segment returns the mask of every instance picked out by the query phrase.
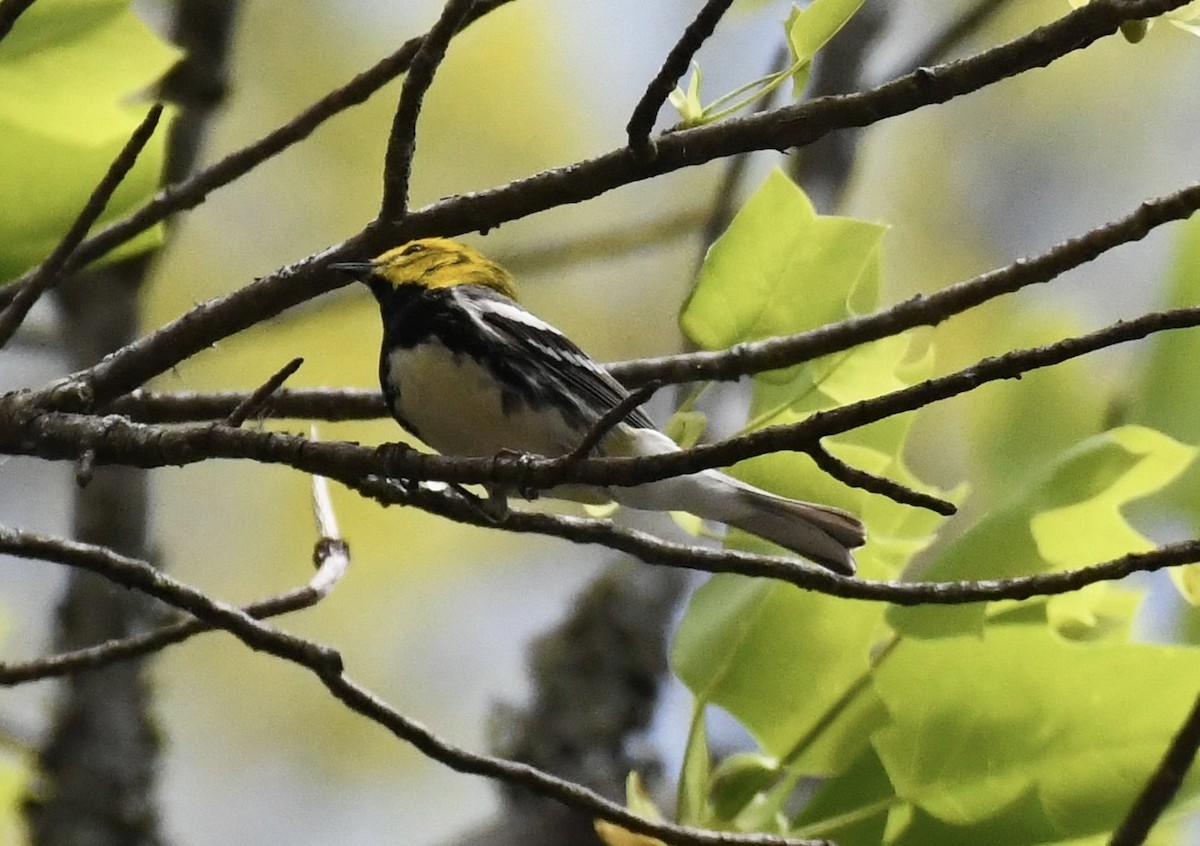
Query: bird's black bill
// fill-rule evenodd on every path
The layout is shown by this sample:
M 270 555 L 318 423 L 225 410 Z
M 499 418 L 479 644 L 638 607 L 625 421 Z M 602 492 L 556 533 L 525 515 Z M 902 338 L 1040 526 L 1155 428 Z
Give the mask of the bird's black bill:
M 371 275 L 375 268 L 374 263 L 367 261 L 361 261 L 357 262 L 339 262 L 328 265 L 330 269 L 344 273 L 354 278 L 359 281 L 365 281 Z

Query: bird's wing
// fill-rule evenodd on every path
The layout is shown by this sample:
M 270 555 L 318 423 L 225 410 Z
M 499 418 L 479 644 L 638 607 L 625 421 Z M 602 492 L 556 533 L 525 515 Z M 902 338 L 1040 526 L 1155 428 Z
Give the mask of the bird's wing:
M 523 366 L 537 368 L 538 372 L 532 374 L 540 384 L 556 385 L 565 395 L 576 397 L 585 403 L 592 419 L 602 416 L 628 396 L 628 391 L 595 361 L 563 334 L 513 301 L 487 289 L 476 286 L 461 286 L 455 290 L 466 301 L 462 304 L 477 317 L 484 328 L 512 352 L 513 361 Z M 641 409 L 634 409 L 624 418 L 624 422 L 637 428 L 653 428 L 653 424 Z

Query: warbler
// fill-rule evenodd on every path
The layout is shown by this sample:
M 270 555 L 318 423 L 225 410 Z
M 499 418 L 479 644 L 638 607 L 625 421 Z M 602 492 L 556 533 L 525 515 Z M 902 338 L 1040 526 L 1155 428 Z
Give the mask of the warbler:
M 389 411 L 404 428 L 441 454 L 484 457 L 513 452 L 555 457 L 574 452 L 602 416 L 629 395 L 624 387 L 566 336 L 519 305 L 512 274 L 471 247 L 445 238 L 424 238 L 393 248 L 371 261 L 337 263 L 332 266 L 367 285 L 378 303 L 384 328 L 378 375 Z M 614 501 L 634 509 L 684 511 L 758 535 L 838 573 L 853 574 L 855 566 L 850 550 L 865 543 L 864 527 L 855 516 L 842 510 L 778 496 L 739 481 L 719 471 L 711 469 L 630 487 L 563 486 L 549 491 L 552 496 L 583 501 Z M 602 456 L 648 456 L 676 451 L 680 448 L 639 409 L 633 409 L 603 437 L 592 453 Z

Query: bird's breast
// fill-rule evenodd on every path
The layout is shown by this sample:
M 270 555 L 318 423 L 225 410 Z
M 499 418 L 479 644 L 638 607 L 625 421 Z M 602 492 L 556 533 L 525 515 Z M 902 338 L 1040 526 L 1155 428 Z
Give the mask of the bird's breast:
M 543 401 L 502 382 L 477 359 L 465 353 L 454 352 L 435 339 L 414 346 L 389 350 L 381 361 L 380 373 L 393 414 L 410 431 L 432 448 L 446 455 L 491 456 L 504 451 L 517 451 L 555 457 L 570 451 L 586 434 L 571 426 L 547 399 Z

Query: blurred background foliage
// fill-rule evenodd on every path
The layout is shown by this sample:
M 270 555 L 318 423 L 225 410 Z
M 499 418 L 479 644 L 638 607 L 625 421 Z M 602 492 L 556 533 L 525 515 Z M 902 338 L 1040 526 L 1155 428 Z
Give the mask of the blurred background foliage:
M 889 225 L 882 246 L 883 303 L 938 289 L 1085 231 L 1189 180 L 1200 105 L 1200 54 L 1195 39 L 1162 25 L 1136 46 L 1116 38 L 970 96 L 868 128 L 841 212 Z M 162 790 L 168 834 L 178 842 L 435 843 L 486 817 L 496 802 L 487 782 L 452 774 L 344 710 L 305 674 L 210 635 L 164 653 L 157 665 L 159 712 L 168 742 Z M 335 503 L 355 556 L 352 574 L 319 608 L 285 620 L 288 629 L 337 645 L 352 674 L 399 708 L 467 747 L 486 748 L 491 704 L 525 695 L 523 645 L 563 615 L 569 599 L 610 556 L 603 551 L 458 526 L 414 511 L 386 510 L 335 490 Z M 628 113 L 696 8 L 692 1 L 561 3 L 519 0 L 482 20 L 454 42 L 422 111 L 413 181 L 413 205 L 490 186 L 620 146 Z M 676 317 L 702 255 L 700 233 L 725 165 L 713 163 L 515 222 L 473 241 L 518 273 L 526 304 L 603 360 L 669 353 L 682 345 Z M 1176 333 L 981 390 L 918 414 L 908 438 L 908 461 L 918 476 L 948 490 L 967 480 L 973 493 L 960 532 L 977 504 L 994 503 L 1065 447 L 1121 421 L 1153 424 L 1184 443 L 1200 442 L 1191 372 L 1193 333 Z M 355 232 L 376 213 L 383 150 L 400 83 L 395 83 L 179 220 L 144 298 L 147 329 Z M 307 580 L 312 539 L 307 480 L 287 470 L 228 462 L 154 473 L 154 533 L 171 572 L 227 600 L 251 599 Z M 244 4 L 237 28 L 232 89 L 210 136 L 206 162 L 258 137 L 429 25 L 441 5 L 435 2 L 258 0 Z M 936 373 L 1012 348 L 1041 343 L 1169 303 L 1193 303 L 1200 280 L 1200 223 L 1166 227 L 1046 286 L 992 303 L 924 334 L 937 345 Z M 232 338 L 155 382 L 161 390 L 255 387 L 293 355 L 306 360 L 290 384 L 376 386 L 377 314 L 366 292 L 346 288 Z M 723 92 L 767 70 L 777 49 L 787 2 L 739 2 L 700 54 L 707 91 Z M 48 620 L 58 574 L 6 567 L 0 595 L 14 628 L 4 653 L 16 659 L 42 653 L 45 633 L 23 618 Z M 896 7 L 868 70 L 881 79 L 968 2 L 905 0 Z M 1147 509 L 1133 511 L 1138 526 L 1159 542 L 1194 534 L 1200 522 L 1195 468 Z M 956 55 L 1013 37 L 1066 12 L 1065 0 L 1013 1 Z M 393 423 L 322 426 L 321 436 L 379 443 L 400 436 Z M 35 731 L 50 687 L 40 684 L 6 720 Z M 688 722 L 683 710 L 653 740 L 676 755 Z M 777 157 L 755 155 L 738 197 L 756 189 Z M 143 2 L 135 7 L 153 26 L 162 26 L 167 3 Z M 22 526 L 60 530 L 63 520 L 41 510 Z M 42 473 L 39 481 L 66 496 L 67 473 Z M 0 509 L 9 514 L 26 492 L 0 488 Z M 1167 620 L 1179 602 L 1165 591 L 1152 607 Z M 590 249 L 617 233 L 623 246 Z

